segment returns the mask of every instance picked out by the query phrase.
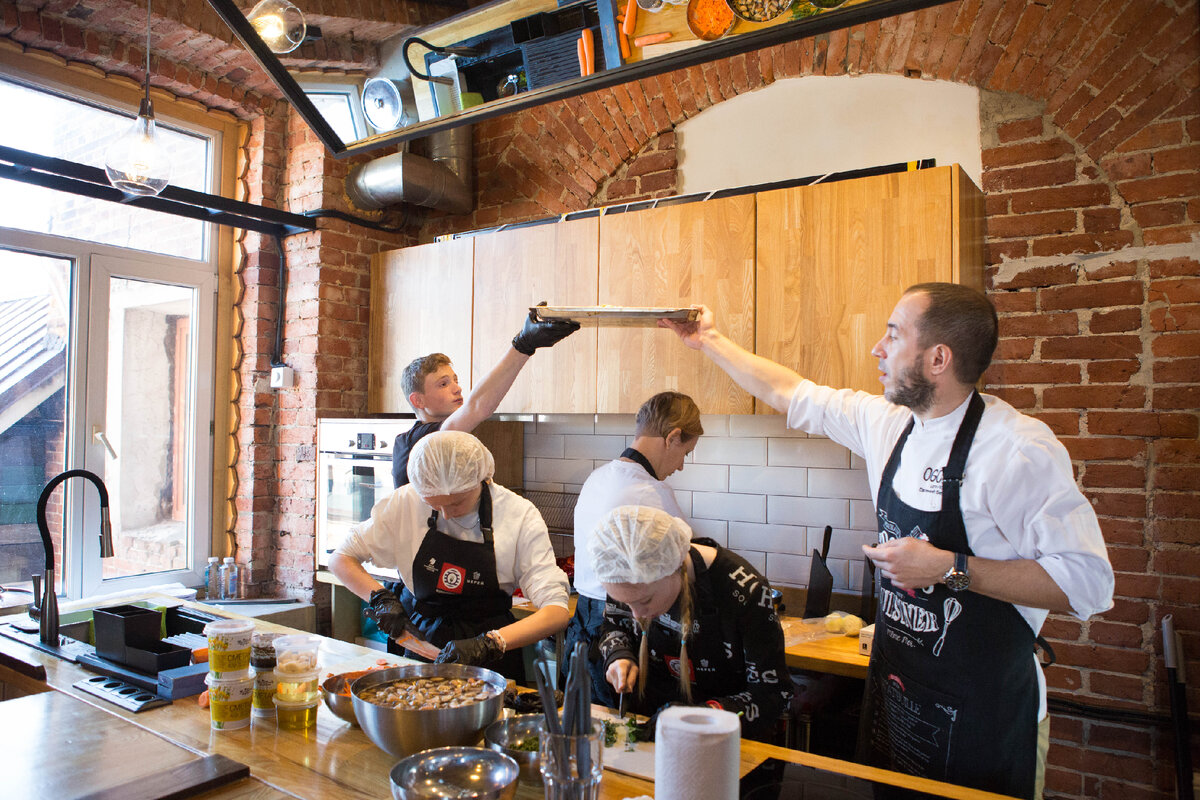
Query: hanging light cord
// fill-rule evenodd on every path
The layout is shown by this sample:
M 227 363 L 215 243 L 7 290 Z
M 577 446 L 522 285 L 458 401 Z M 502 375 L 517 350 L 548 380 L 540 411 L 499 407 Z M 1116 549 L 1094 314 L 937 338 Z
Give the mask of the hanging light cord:
M 153 118 L 150 96 L 150 61 L 151 25 L 151 0 L 147 0 L 146 46 L 145 51 L 145 96 L 144 100 L 145 110 L 148 117 Z

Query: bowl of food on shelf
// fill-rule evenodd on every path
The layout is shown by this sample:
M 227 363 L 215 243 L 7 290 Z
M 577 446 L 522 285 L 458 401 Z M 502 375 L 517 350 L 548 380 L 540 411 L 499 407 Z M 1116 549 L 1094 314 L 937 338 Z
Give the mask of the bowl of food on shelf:
M 726 0 L 689 0 L 686 15 L 688 27 L 695 36 L 701 40 L 710 41 L 723 37 L 731 31 L 735 22 L 735 17 L 732 9 Z

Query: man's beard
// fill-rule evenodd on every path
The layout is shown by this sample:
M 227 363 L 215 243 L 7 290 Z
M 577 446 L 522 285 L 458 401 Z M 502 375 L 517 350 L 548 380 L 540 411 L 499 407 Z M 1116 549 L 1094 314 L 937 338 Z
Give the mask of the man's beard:
M 932 406 L 935 390 L 934 384 L 923 375 L 918 363 L 903 369 L 897 377 L 896 385 L 890 392 L 885 394 L 886 399 L 897 405 L 908 407 L 915 413 L 920 413 L 927 410 Z

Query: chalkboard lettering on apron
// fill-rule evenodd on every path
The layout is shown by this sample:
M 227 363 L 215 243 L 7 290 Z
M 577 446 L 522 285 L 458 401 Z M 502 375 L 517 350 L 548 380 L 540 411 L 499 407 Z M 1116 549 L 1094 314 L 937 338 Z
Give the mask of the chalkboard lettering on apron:
M 859 737 L 860 757 L 869 764 L 915 775 L 1018 797 L 1032 796 L 1036 756 L 1038 685 L 1033 661 L 1034 633 L 1012 605 L 969 591 L 954 593 L 941 583 L 919 590 L 900 590 L 883 577 L 877 610 L 875 643 L 869 670 Z M 894 447 L 882 476 L 877 501 L 879 542 L 910 536 L 924 539 L 942 550 L 971 554 L 961 513 L 960 488 L 967 456 L 985 404 L 974 392 L 940 478 L 942 493 L 941 511 L 925 512 L 907 505 L 894 494 L 892 484 L 903 448 L 914 425 L 911 421 Z M 900 790 L 883 789 L 880 797 L 911 796 Z

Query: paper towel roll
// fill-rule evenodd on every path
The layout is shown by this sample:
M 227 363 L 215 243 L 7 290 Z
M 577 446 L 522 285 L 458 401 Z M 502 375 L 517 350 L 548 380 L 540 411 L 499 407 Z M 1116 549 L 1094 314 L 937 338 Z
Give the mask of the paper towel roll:
M 738 793 L 738 771 L 741 727 L 739 717 L 731 712 L 712 708 L 679 706 L 666 709 L 659 714 L 655 738 L 655 800 L 736 800 Z

